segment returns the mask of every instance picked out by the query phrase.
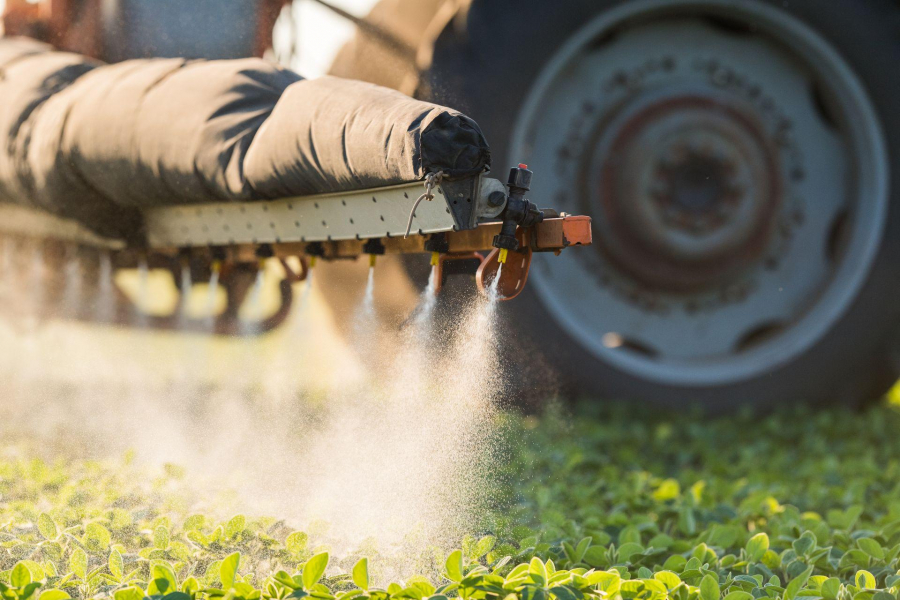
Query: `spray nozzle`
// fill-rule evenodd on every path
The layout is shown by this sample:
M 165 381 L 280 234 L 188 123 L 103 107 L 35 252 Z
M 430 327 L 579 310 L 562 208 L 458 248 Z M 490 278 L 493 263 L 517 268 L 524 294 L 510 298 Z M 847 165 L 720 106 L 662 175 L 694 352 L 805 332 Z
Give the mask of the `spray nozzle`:
M 377 256 L 385 254 L 386 249 L 382 241 L 377 238 L 372 238 L 365 242 L 362 248 L 364 253 L 369 255 L 369 265 L 371 269 L 376 265 Z
M 324 257 L 325 251 L 323 244 L 320 242 L 311 242 L 306 244 L 304 251 L 305 254 L 310 257 L 309 264 L 309 268 L 315 268 L 318 257 Z

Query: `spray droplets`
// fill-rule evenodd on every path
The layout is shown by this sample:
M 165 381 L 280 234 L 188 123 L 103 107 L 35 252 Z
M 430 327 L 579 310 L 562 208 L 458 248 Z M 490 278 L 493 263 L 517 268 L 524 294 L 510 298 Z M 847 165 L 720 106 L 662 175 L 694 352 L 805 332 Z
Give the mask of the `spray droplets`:
M 386 561 L 378 567 L 384 578 L 402 578 L 417 572 L 430 548 L 451 549 L 467 533 L 474 531 L 493 488 L 489 474 L 502 453 L 502 437 L 497 434 L 494 402 L 504 390 L 495 355 L 496 300 L 477 298 L 469 308 L 440 321 L 433 274 L 405 328 L 387 328 L 376 320 L 377 272 L 369 270 L 348 347 L 328 326 L 331 315 L 309 279 L 296 285 L 298 298 L 289 326 L 269 336 L 246 340 L 146 334 L 108 328 L 90 329 L 52 322 L 37 340 L 33 364 L 53 364 L 53 370 L 24 381 L 10 358 L 22 347 L 23 336 L 16 336 L 0 349 L 0 394 L 0 436 L 22 431 L 37 440 L 66 439 L 65 452 L 105 457 L 133 448 L 141 461 L 178 463 L 187 469 L 186 485 L 196 485 L 198 503 L 208 497 L 210 488 L 237 491 L 229 510 L 284 519 L 291 527 L 315 532 L 315 543 L 328 544 L 336 555 L 354 553 L 365 540 L 373 540 Z M 114 292 L 109 255 L 100 255 L 98 312 Z M 263 277 L 260 273 L 245 302 L 248 317 L 261 315 Z M 214 268 L 205 307 L 212 313 L 219 283 Z M 182 287 L 191 286 L 190 271 L 181 271 Z

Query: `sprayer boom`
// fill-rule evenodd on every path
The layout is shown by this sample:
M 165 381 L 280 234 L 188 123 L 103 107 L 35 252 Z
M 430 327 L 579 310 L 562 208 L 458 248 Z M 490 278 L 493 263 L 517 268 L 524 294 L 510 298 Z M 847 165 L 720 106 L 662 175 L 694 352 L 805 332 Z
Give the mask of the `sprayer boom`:
M 422 182 L 365 190 L 255 202 L 234 202 L 155 207 L 144 210 L 145 244 L 126 246 L 105 242 L 80 230 L 36 226 L 33 220 L 0 219 L 0 233 L 42 239 L 42 252 L 51 271 L 63 269 L 62 258 L 75 252 L 87 255 L 90 261 L 108 261 L 112 269 L 170 269 L 176 281 L 208 282 L 213 279 L 227 290 L 227 305 L 211 329 L 224 335 L 275 328 L 287 315 L 292 299 L 291 284 L 305 279 L 316 259 L 351 259 L 367 253 L 373 266 L 378 254 L 430 253 L 438 291 L 448 273 L 474 273 L 480 290 L 499 277 L 497 288 L 503 300 L 517 296 L 524 288 L 533 252 L 558 252 L 570 246 L 591 244 L 591 217 L 559 214 L 549 209 L 539 210 L 524 197 L 532 175 L 523 164 L 511 171 L 509 187 L 484 175 L 456 180 L 429 175 L 423 190 Z M 280 259 L 286 274 L 281 286 L 282 308 L 258 328 L 241 328 L 237 314 L 264 259 Z M 142 323 L 160 328 L 210 329 L 208 320 L 191 324 L 175 313 L 168 317 L 142 317 Z M 77 312 L 71 317 L 128 323 L 135 307 L 120 307 L 104 318 Z M 16 230 L 10 223 L 27 223 Z

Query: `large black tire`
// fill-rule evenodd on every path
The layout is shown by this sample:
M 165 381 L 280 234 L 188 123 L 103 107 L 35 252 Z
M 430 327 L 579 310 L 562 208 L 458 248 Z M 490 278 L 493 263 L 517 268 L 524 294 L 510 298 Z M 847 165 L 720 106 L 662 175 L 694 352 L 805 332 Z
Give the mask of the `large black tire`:
M 518 332 L 529 337 L 573 385 L 594 397 L 635 400 L 668 407 L 698 404 L 715 411 L 746 405 L 768 407 L 783 403 L 837 401 L 855 406 L 881 396 L 897 378 L 897 343 L 900 315 L 898 266 L 900 262 L 900 115 L 895 106 L 900 93 L 900 10 L 893 0 L 836 0 L 825 4 L 819 0 L 756 0 L 805 23 L 831 44 L 863 83 L 880 121 L 890 157 L 889 202 L 884 237 L 867 277 L 847 309 L 813 345 L 770 371 L 738 381 L 708 385 L 662 384 L 628 373 L 591 353 L 565 331 L 532 289 L 505 307 Z M 492 146 L 496 172 L 520 159 L 509 155 L 515 121 L 521 104 L 550 57 L 569 39 L 571 35 L 598 15 L 625 4 L 628 0 L 569 0 L 558 2 L 507 0 L 474 0 L 464 19 L 453 20 L 434 44 L 433 62 L 420 87 L 420 96 L 461 109 L 479 122 Z M 357 73 L 372 81 L 384 83 L 373 64 L 357 64 Z M 393 0 L 390 7 L 402 13 L 405 2 Z M 346 63 L 340 68 L 343 75 L 355 74 Z M 379 19 L 389 23 L 391 18 L 382 12 Z

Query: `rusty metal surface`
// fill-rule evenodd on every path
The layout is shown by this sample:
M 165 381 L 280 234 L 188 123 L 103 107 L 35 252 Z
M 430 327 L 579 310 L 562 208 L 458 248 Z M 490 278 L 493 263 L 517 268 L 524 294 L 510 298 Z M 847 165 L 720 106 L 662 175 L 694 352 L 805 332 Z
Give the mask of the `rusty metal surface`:
M 476 283 L 481 293 L 490 296 L 495 289 L 499 300 L 506 301 L 513 299 L 524 290 L 530 268 L 533 251 L 526 244 L 520 251 L 509 251 L 506 263 L 501 266 L 499 262 L 499 250 L 495 249 L 490 252 L 478 269 L 476 276 Z M 499 280 L 495 281 L 498 276 Z
M 471 252 L 449 253 L 443 253 L 439 255 L 436 265 L 433 265 L 434 273 L 434 293 L 438 295 L 443 287 L 447 273 L 447 269 L 448 263 L 455 263 L 469 261 L 477 261 L 480 267 L 485 258 L 482 254 L 473 251 Z

